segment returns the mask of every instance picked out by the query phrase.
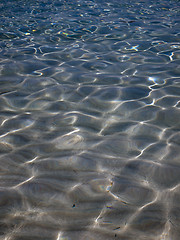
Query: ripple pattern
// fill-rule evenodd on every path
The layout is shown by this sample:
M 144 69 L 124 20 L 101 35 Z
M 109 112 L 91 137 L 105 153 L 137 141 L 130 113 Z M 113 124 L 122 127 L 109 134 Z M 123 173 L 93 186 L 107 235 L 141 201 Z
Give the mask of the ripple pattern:
M 63 0 L 21 1 L 2 0 L 0 4 L 1 17 L 0 22 L 0 240 L 135 240 L 180 240 L 180 234 L 180 122 L 180 84 L 179 1 L 174 0 L 142 1 L 90 0 L 67 1 Z

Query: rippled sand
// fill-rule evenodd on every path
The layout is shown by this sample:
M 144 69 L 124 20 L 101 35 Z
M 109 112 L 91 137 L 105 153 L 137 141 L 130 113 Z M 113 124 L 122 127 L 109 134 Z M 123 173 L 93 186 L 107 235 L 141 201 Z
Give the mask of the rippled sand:
M 168 0 L 152 1 L 115 1 L 98 0 L 92 1 L 46 1 L 18 1 L 2 0 L 0 4 L 1 17 L 0 22 L 0 240 L 156 240 L 180 240 L 180 84 L 179 1 Z

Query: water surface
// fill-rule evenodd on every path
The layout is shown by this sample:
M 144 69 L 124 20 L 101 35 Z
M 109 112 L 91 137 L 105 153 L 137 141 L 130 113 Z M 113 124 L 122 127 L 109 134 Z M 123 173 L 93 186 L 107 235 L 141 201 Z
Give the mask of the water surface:
M 172 0 L 144 1 L 119 0 L 69 1 L 57 0 L 25 1 L 1 0 L 0 7 L 1 16 L 0 21 L 0 239 L 5 240 L 152 240 L 180 240 L 180 132 L 180 48 L 179 1 Z

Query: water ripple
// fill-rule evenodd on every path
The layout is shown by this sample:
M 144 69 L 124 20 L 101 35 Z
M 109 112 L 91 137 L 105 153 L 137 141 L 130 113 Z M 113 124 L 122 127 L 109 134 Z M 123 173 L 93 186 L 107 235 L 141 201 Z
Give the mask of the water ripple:
M 143 1 L 109 1 L 105 0 L 85 1 L 79 0 L 74 2 L 61 0 L 19 1 L 2 0 L 0 4 L 0 78 L 0 227 L 0 239 L 5 240 L 88 240 L 92 239 L 107 240 L 112 239 L 125 240 L 160 240 L 179 240 L 180 208 L 180 167 L 179 163 L 180 145 L 180 98 L 179 63 L 180 55 L 179 32 L 179 2 L 175 0 Z

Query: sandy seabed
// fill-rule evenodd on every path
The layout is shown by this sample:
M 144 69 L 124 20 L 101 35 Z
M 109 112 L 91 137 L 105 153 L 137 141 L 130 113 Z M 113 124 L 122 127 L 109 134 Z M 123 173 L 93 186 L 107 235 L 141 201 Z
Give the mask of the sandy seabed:
M 149 1 L 99 1 L 46 1 L 18 1 L 2 0 L 0 4 L 1 17 L 0 22 L 0 240 L 170 240 L 180 240 L 180 234 L 180 109 L 180 83 L 179 2 L 171 0 Z

